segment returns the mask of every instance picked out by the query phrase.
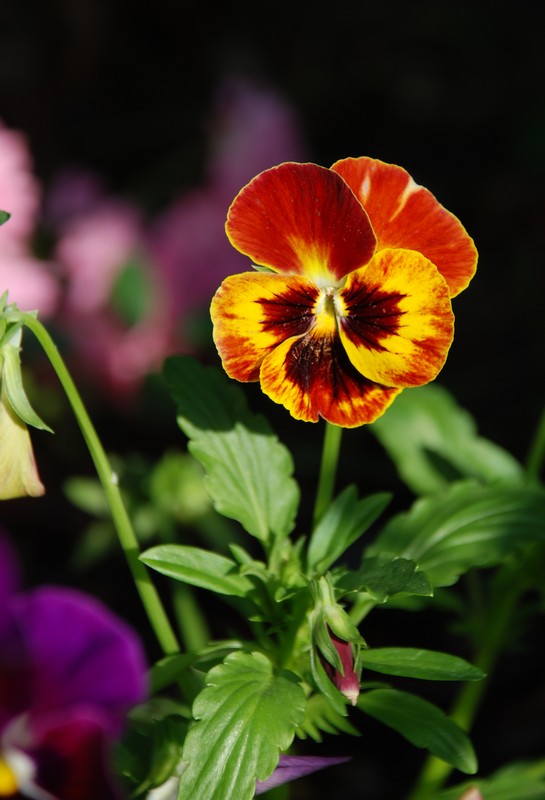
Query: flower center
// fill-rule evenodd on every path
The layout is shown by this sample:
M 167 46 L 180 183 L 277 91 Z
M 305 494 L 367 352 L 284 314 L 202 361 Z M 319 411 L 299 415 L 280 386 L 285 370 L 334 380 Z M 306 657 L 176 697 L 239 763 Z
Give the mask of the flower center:
M 338 287 L 328 286 L 321 290 L 314 307 L 315 323 L 323 332 L 336 332 L 338 325 L 338 319 L 344 315 L 344 308 L 341 300 L 338 294 Z

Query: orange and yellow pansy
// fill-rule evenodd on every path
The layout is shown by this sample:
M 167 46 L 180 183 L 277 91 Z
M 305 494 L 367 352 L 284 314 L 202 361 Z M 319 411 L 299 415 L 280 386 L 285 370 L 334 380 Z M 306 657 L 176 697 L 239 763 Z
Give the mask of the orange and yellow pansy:
M 263 391 L 276 402 L 283 404 L 296 419 L 316 422 L 320 416 L 339 426 L 354 427 L 377 419 L 403 388 L 421 385 L 434 379 L 444 364 L 453 336 L 451 298 L 465 288 L 475 272 L 478 252 L 459 220 L 444 208 L 427 189 L 418 186 L 404 169 L 369 158 L 351 158 L 336 162 L 330 170 L 314 164 L 285 163 L 261 173 L 239 192 L 229 210 L 225 231 L 234 247 L 251 258 L 257 270 L 229 276 L 218 289 L 211 306 L 215 342 L 227 374 L 240 381 L 260 381 Z

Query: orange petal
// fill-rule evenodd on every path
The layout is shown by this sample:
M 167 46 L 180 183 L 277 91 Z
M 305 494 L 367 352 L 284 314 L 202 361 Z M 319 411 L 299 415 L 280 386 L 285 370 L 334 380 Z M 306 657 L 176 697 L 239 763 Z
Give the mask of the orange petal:
M 339 322 L 340 337 L 350 360 L 358 371 L 371 380 L 389 386 L 405 387 L 422 385 L 435 378 L 443 365 L 453 338 L 454 322 L 448 288 L 445 281 L 432 263 L 415 251 L 390 249 L 379 251 L 367 266 L 351 274 L 339 294 L 342 310 Z
M 419 251 L 435 264 L 447 282 L 452 297 L 465 289 L 475 272 L 477 261 L 477 252 L 473 242 L 458 219 L 443 207 L 428 190 L 416 184 L 404 169 L 372 158 L 362 157 L 342 160 L 335 163 L 331 169 L 342 176 L 366 209 L 378 240 L 377 249 L 392 248 L 401 248 Z
M 260 367 L 264 357 L 286 339 L 306 333 L 314 321 L 313 310 L 319 291 L 312 283 L 298 276 L 285 276 L 267 273 L 243 273 L 230 276 L 224 280 L 213 299 L 211 306 L 211 315 L 214 327 L 214 340 L 226 371 L 232 377 L 241 381 L 258 381 Z
M 324 332 L 317 327 L 304 336 L 291 338 L 282 343 L 263 360 L 260 376 L 262 390 L 274 401 L 285 406 L 296 419 L 316 422 L 320 416 L 332 423 L 344 427 L 353 427 L 372 422 L 386 410 L 400 390 L 380 386 L 368 380 L 355 369 L 348 359 L 337 334 Z
M 280 272 L 302 274 L 315 280 L 331 283 L 368 262 L 375 249 L 376 239 L 366 213 L 344 181 L 334 172 L 314 164 L 285 163 L 261 173 L 242 189 L 231 205 L 226 224 L 226 232 L 233 246 L 259 264 Z

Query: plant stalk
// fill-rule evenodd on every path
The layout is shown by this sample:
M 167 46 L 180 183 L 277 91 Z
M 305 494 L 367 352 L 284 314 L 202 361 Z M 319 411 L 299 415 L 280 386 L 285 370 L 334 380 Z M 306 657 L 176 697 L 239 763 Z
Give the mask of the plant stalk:
M 65 392 L 88 448 L 109 505 L 115 528 L 138 592 L 153 630 L 164 654 L 168 655 L 178 652 L 180 648 L 177 639 L 146 566 L 139 560 L 140 548 L 120 492 L 117 476 L 113 470 L 79 393 L 63 360 L 54 342 L 43 325 L 33 315 L 24 315 L 24 323 L 36 337 L 50 361 Z
M 335 482 L 340 450 L 342 434 L 342 428 L 336 425 L 326 422 L 325 427 L 319 479 L 314 511 L 313 522 L 314 529 L 321 519 L 331 503 L 335 486 Z

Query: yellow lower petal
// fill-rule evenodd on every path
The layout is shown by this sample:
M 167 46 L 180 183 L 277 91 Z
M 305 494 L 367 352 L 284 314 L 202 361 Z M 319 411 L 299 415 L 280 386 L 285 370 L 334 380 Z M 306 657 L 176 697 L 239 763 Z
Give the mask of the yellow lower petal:
M 357 370 L 371 380 L 392 387 L 406 387 L 422 385 L 435 378 L 444 364 L 453 337 L 454 321 L 448 288 L 444 279 L 430 261 L 416 251 L 390 249 L 379 251 L 365 267 L 350 274 L 339 295 L 342 308 L 339 324 L 340 337 L 350 360 Z
M 287 276 L 256 272 L 233 275 L 225 279 L 212 300 L 211 315 L 214 327 L 214 340 L 226 371 L 232 377 L 241 381 L 259 380 L 259 369 L 264 358 L 282 342 L 290 337 L 304 334 L 314 322 L 313 310 L 319 290 L 309 281 L 298 276 Z
M 386 410 L 400 390 L 380 386 L 368 380 L 355 369 L 348 359 L 337 334 L 325 332 L 317 325 L 313 330 L 303 337 L 294 337 L 282 343 L 264 359 L 260 374 L 261 388 L 270 398 L 286 407 L 297 420 L 316 422 L 320 416 L 334 424 L 344 427 L 353 427 L 372 422 Z

